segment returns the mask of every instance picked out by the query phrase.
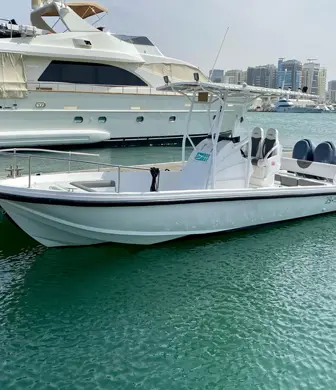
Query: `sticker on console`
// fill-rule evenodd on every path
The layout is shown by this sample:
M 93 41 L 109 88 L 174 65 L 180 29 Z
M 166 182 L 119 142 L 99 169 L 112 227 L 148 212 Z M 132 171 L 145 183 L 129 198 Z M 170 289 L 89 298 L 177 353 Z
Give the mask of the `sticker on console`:
M 336 203 L 336 196 L 328 196 L 325 202 L 325 204 Z
M 206 153 L 200 152 L 198 152 L 195 157 L 195 160 L 207 162 L 205 161 L 209 161 L 208 160 L 210 156 L 211 155 Z

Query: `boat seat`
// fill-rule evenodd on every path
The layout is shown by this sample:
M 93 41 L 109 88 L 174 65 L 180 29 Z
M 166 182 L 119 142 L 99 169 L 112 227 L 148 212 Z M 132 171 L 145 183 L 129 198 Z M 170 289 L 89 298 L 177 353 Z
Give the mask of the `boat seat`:
M 296 176 L 292 175 L 280 174 L 276 174 L 275 176 L 275 180 L 279 182 L 280 182 L 281 186 L 289 187 L 304 186 L 321 186 L 326 185 L 326 183 L 319 180 L 313 179 L 303 178 Z
M 280 170 L 281 162 L 281 153 L 282 149 L 278 139 L 278 130 L 271 128 L 267 130 L 265 138 L 262 143 L 261 150 L 261 158 L 252 160 L 253 168 L 253 172 L 250 179 L 250 185 L 253 186 L 260 187 L 273 186 L 275 178 L 274 175 Z
M 314 155 L 314 161 L 317 162 L 331 164 L 336 164 L 336 150 L 335 146 L 332 142 L 328 141 L 326 141 L 321 143 L 315 148 Z
M 293 149 L 292 156 L 293 159 L 310 161 L 314 161 L 314 154 L 315 148 L 311 140 L 307 139 L 302 139 L 296 143 Z
M 264 137 L 264 133 L 263 129 L 259 127 L 255 127 L 252 132 L 251 137 L 251 158 L 252 164 L 258 160 L 261 156 L 261 152 L 262 144 Z
M 50 185 L 49 188 L 50 190 L 57 191 L 72 192 L 76 189 L 72 187 L 66 187 L 56 184 L 52 184 L 54 185 Z
M 262 147 L 261 151 L 262 159 L 266 160 L 277 154 L 277 148 L 279 143 L 278 140 L 278 132 L 276 129 L 270 128 L 267 132 Z
M 115 188 L 116 184 L 114 180 L 98 180 L 94 181 L 81 181 L 71 182 L 70 185 L 71 185 L 78 188 L 88 192 L 95 192 L 94 188 Z

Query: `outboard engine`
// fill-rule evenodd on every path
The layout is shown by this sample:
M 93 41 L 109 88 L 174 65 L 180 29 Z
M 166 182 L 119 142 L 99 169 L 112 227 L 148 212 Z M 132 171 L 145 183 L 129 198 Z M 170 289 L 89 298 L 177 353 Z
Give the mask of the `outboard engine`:
M 314 155 L 315 147 L 310 139 L 304 139 L 299 141 L 295 144 L 295 145 L 293 149 L 292 156 L 293 159 L 310 161 L 314 161 Z
M 328 141 L 327 141 L 320 143 L 316 148 L 314 152 L 314 162 L 317 162 L 329 164 L 335 164 L 336 162 L 336 150 L 335 146 L 332 142 Z

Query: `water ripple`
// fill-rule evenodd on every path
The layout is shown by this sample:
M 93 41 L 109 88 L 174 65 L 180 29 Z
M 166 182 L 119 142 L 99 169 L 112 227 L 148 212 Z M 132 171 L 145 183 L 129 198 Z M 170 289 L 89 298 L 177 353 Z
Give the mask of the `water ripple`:
M 336 266 L 333 254 L 336 239 L 334 233 L 335 215 L 248 232 L 185 240 L 146 249 L 106 246 L 77 249 L 46 250 L 28 240 L 23 247 L 6 244 L 0 255 L 0 356 L 2 389 L 245 389 L 334 389 L 336 380 L 335 367 Z M 16 237 L 17 232 L 6 225 L 0 224 L 3 236 Z

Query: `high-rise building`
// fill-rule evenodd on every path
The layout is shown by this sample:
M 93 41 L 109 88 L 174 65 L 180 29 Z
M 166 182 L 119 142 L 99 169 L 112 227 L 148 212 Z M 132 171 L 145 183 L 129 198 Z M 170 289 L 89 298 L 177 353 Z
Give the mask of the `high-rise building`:
M 290 88 L 291 90 L 296 91 L 303 86 L 301 85 L 302 77 L 302 63 L 299 61 L 294 59 L 290 60 L 286 60 L 286 62 L 284 58 L 279 58 L 278 62 L 276 88 L 282 88 L 286 89 Z
M 318 75 L 318 94 L 321 99 L 323 99 L 325 98 L 327 82 L 327 69 L 325 68 L 320 68 Z
M 269 64 L 270 65 L 265 65 L 253 67 L 248 67 L 247 72 L 247 84 L 249 85 L 262 87 L 269 88 L 275 88 L 276 80 L 276 69 L 275 65 L 271 65 Z
M 318 77 L 320 68 L 320 64 L 315 62 L 314 63 L 315 59 L 308 59 L 306 63 L 303 66 L 302 86 L 307 86 L 308 88 L 307 92 L 309 93 L 318 95 L 319 94 L 318 81 Z
M 245 73 L 241 70 L 234 69 L 236 70 L 229 70 L 225 72 L 225 79 L 227 76 L 228 83 L 233 84 L 242 84 L 244 81 L 243 73 Z
M 214 69 L 209 71 L 209 78 L 212 82 L 217 83 L 223 83 L 224 81 L 224 70 L 220 69 Z
M 328 97 L 331 102 L 334 103 L 336 102 L 336 80 L 332 80 L 328 82 Z

